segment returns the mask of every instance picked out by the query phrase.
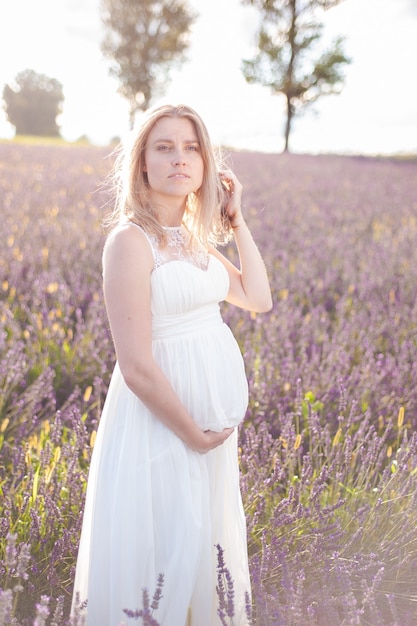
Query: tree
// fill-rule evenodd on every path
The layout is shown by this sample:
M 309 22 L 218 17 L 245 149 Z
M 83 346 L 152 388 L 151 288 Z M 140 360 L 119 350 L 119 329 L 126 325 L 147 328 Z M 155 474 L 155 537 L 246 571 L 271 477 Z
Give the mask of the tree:
M 61 112 L 64 99 L 63 88 L 60 82 L 43 74 L 38 74 L 34 70 L 26 69 L 18 74 L 15 79 L 15 86 L 5 85 L 3 91 L 4 106 L 8 120 L 15 128 L 17 135 L 58 136 L 60 134 L 56 119 Z
M 320 50 L 319 46 L 323 33 L 323 26 L 315 17 L 320 9 L 330 9 L 338 4 L 343 0 L 242 0 L 242 4 L 251 5 L 259 9 L 262 17 L 262 22 L 259 29 L 257 42 L 258 52 L 253 59 L 243 61 L 242 71 L 248 83 L 259 83 L 270 88 L 274 94 L 281 93 L 286 97 L 285 151 L 289 151 L 289 140 L 293 119 L 305 106 L 314 102 L 322 95 L 339 93 L 343 83 L 343 67 L 351 61 L 343 53 L 343 39 L 339 36 L 326 51 Z
M 188 36 L 190 28 L 196 16 L 186 7 L 186 3 L 180 0 L 102 0 L 102 21 L 107 31 L 102 43 L 102 53 L 113 61 L 109 71 L 120 81 L 119 91 L 129 104 L 131 126 L 137 112 L 148 108 L 153 98 L 164 90 L 172 67 L 184 60 L 184 53 L 188 46 Z

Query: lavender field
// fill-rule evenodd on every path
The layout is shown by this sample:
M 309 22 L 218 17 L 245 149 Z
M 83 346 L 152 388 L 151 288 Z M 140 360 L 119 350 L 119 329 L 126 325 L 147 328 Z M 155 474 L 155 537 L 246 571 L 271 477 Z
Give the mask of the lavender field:
M 269 314 L 253 315 L 224 305 L 223 312 L 244 352 L 251 392 L 250 408 L 240 432 L 243 499 L 247 515 L 253 600 L 253 625 L 260 626 L 415 625 L 417 616 L 417 160 L 382 159 L 358 157 L 254 154 L 231 153 L 230 162 L 244 185 L 245 213 L 266 261 L 273 289 L 274 307 Z M 63 626 L 67 620 L 90 454 L 114 359 L 101 291 L 101 253 L 105 234 L 100 223 L 110 199 L 102 183 L 111 166 L 110 148 L 0 143 L 0 326 L 0 626 Z M 220 598 L 223 625 L 233 625 L 233 602 Z

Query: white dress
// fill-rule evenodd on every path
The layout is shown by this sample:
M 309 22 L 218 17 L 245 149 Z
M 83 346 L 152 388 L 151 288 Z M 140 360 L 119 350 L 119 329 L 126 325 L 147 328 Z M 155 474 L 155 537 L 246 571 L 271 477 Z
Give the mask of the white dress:
M 224 444 L 206 454 L 195 453 L 154 416 L 126 385 L 116 362 L 101 418 L 91 462 L 74 588 L 74 600 L 87 601 L 87 626 L 116 626 L 121 623 L 131 623 L 122 609 L 142 609 L 142 592 L 145 587 L 152 598 L 160 574 L 164 575 L 162 597 L 153 616 L 161 626 L 217 626 L 221 623 L 217 615 L 217 543 L 223 548 L 225 561 L 234 582 L 235 596 L 235 626 L 245 626 L 245 592 L 250 592 L 245 519 L 240 492 L 236 429 Z M 222 321 L 219 305 L 228 292 L 228 275 L 221 261 L 202 250 L 189 251 L 187 232 L 182 228 L 167 228 L 168 246 L 160 250 L 154 238 L 148 237 L 156 263 L 151 276 L 151 297 L 154 357 L 192 416 L 202 429 L 218 430 L 241 423 L 246 410 L 248 390 L 241 352 L 228 326 Z

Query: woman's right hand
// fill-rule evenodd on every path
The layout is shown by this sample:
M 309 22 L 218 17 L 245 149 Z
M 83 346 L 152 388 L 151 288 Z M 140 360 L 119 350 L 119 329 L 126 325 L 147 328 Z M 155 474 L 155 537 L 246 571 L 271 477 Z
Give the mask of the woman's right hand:
M 231 427 L 218 432 L 208 430 L 206 431 L 201 431 L 197 440 L 192 442 L 189 444 L 192 449 L 197 452 L 204 454 L 217 447 L 223 444 L 229 436 L 233 433 L 234 429 L 235 428 Z

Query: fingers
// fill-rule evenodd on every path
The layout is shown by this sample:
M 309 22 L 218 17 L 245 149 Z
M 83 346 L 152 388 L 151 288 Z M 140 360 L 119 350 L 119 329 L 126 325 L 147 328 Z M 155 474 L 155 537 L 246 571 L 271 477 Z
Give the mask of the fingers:
M 218 432 L 212 431 L 205 431 L 206 439 L 206 445 L 201 452 L 205 453 L 223 444 L 226 440 L 233 432 L 235 428 L 227 428 L 222 431 Z
M 240 183 L 233 171 L 228 169 L 226 170 L 221 170 L 219 173 L 222 181 L 227 187 L 231 194 L 241 187 Z
M 238 223 L 241 217 L 241 198 L 243 187 L 235 175 L 231 170 L 221 170 L 219 174 L 222 184 L 227 191 L 225 201 L 223 207 L 224 212 L 226 213 L 232 228 Z

